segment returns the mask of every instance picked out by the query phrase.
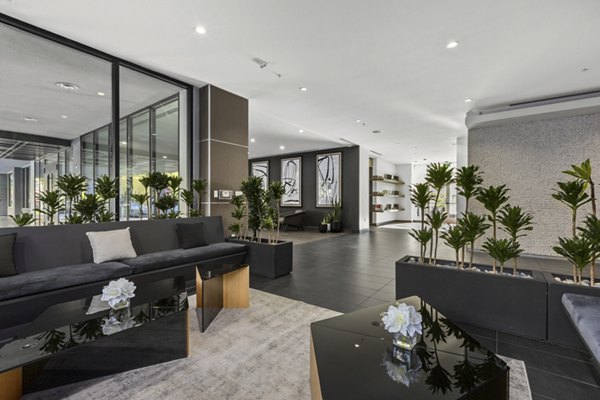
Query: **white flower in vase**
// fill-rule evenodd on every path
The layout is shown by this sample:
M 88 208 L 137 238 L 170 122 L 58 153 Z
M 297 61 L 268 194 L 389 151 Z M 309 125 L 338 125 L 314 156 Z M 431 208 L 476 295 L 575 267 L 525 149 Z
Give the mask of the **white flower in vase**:
M 390 306 L 387 311 L 382 314 L 382 321 L 386 330 L 393 334 L 399 334 L 411 337 L 417 334 L 422 334 L 422 317 L 420 313 L 416 311 L 414 306 L 402 303 L 395 306 Z
M 129 306 L 129 299 L 133 298 L 135 295 L 136 286 L 130 281 L 121 277 L 119 280 L 109 282 L 109 284 L 103 288 L 101 300 L 107 302 L 112 309 L 119 309 Z

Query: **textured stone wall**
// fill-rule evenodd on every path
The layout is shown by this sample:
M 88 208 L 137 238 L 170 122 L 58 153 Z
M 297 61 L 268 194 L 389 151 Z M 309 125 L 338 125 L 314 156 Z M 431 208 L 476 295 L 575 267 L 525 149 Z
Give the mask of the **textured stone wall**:
M 518 205 L 534 215 L 535 228 L 528 237 L 522 239 L 521 243 L 526 253 L 542 255 L 555 255 L 551 247 L 556 243 L 559 236 L 566 236 L 570 234 L 570 212 L 568 208 L 551 197 L 557 181 L 563 181 L 569 178 L 560 172 L 569 168 L 570 164 L 583 162 L 587 157 L 591 159 L 595 180 L 600 183 L 600 114 L 588 114 L 584 115 L 565 117 L 528 122 L 512 123 L 501 126 L 470 129 L 468 139 L 468 155 L 469 163 L 479 165 L 484 173 L 484 185 L 497 185 L 505 183 L 510 188 L 511 204 Z M 591 207 L 583 207 L 579 216 L 591 211 Z M 483 213 L 483 209 L 478 203 L 472 210 Z

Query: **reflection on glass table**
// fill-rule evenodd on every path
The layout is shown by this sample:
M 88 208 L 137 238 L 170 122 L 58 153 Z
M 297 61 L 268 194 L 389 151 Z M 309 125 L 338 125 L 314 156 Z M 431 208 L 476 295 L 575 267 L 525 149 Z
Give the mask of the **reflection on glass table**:
M 311 327 L 311 387 L 313 398 L 334 399 L 385 399 L 392 398 L 427 399 L 508 399 L 508 377 L 509 369 L 503 361 L 432 307 L 416 296 L 400 300 L 416 307 L 423 317 L 423 334 L 413 350 L 406 350 L 393 345 L 392 337 L 382 326 L 380 315 L 390 304 L 372 307 L 344 315 L 313 323 Z

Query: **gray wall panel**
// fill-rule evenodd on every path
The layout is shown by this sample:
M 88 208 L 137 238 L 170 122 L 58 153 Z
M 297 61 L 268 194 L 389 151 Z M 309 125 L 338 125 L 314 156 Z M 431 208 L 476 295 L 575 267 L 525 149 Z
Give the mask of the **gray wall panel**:
M 560 172 L 569 168 L 570 164 L 579 163 L 590 157 L 594 170 L 594 177 L 600 183 L 600 114 L 583 115 L 508 124 L 501 126 L 471 129 L 469 133 L 468 148 L 469 163 L 480 165 L 484 175 L 484 184 L 489 185 L 507 184 L 510 189 L 511 203 L 517 205 L 534 214 L 535 229 L 521 241 L 527 253 L 546 255 L 555 255 L 551 247 L 557 243 L 557 237 L 570 235 L 570 212 L 568 208 L 551 197 L 557 182 L 570 178 Z M 592 208 L 588 206 L 581 209 L 580 218 Z M 483 208 L 476 203 L 474 210 L 483 213 Z

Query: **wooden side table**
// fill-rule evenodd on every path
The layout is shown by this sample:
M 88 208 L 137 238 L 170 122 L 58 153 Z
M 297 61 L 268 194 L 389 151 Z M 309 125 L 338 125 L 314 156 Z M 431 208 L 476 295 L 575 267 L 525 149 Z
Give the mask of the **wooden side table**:
M 201 330 L 203 333 L 218 314 L 222 308 L 249 308 L 249 265 L 220 265 L 215 267 L 196 267 L 196 302 L 198 318 Z

